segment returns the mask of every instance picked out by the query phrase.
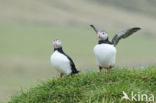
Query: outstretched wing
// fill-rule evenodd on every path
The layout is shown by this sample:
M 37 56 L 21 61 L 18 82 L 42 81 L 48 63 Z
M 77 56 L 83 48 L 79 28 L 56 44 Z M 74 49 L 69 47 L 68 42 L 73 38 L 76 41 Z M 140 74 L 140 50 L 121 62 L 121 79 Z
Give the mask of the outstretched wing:
M 93 25 L 91 24 L 90 26 L 93 28 L 96 33 L 98 33 L 98 32 L 97 28 Z
M 124 39 L 136 32 L 142 28 L 137 27 L 133 27 L 133 28 L 128 29 L 117 34 L 113 37 L 112 42 L 114 45 L 115 46 L 118 44 L 119 40 L 123 38 Z

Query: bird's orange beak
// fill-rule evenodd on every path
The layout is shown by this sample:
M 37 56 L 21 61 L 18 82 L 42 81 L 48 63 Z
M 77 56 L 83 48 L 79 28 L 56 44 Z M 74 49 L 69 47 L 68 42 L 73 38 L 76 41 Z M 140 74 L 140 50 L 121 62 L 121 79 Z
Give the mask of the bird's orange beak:
M 56 43 L 54 43 L 54 48 L 56 48 Z
M 96 37 L 96 39 L 100 39 L 100 36 L 99 33 Z

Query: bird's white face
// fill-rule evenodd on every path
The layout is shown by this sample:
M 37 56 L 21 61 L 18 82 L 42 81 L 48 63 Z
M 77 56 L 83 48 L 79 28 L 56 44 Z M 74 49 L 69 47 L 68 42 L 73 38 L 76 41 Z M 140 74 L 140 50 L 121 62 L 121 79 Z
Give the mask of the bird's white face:
M 53 40 L 53 44 L 54 48 L 58 48 L 62 47 L 62 42 L 60 40 L 56 39 L 57 40 Z
M 108 34 L 105 32 L 98 32 L 98 35 L 95 37 L 99 40 L 106 40 L 108 38 Z

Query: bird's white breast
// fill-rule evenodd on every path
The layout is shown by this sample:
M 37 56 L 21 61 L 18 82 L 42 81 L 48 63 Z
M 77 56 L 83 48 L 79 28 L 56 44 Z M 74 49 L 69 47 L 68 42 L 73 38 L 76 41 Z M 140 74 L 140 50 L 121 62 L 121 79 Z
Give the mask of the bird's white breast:
M 116 53 L 116 49 L 113 45 L 107 44 L 97 44 L 94 48 L 94 53 L 96 57 L 97 64 L 100 66 L 114 66 L 115 64 Z
M 61 73 L 65 73 L 67 75 L 71 74 L 72 70 L 71 72 L 70 62 L 68 58 L 64 55 L 57 51 L 55 51 L 51 56 L 50 60 L 51 62 L 51 63 L 56 70 Z

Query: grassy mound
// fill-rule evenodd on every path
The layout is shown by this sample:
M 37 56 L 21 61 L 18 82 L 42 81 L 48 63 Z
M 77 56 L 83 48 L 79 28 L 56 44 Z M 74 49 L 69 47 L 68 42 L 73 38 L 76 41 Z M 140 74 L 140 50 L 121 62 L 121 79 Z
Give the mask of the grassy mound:
M 121 98 L 123 95 L 123 91 L 124 91 L 130 96 L 132 91 L 135 93 L 154 94 L 156 97 L 156 71 L 155 69 L 151 67 L 151 69 L 149 66 L 149 68 L 142 70 L 141 69 L 137 70 L 125 68 L 121 69 L 114 69 L 113 73 L 112 74 L 104 72 L 103 73 L 91 72 L 90 72 L 86 74 L 82 74 L 66 78 L 62 78 L 61 80 L 49 80 L 48 82 L 42 83 L 36 87 L 31 89 L 26 92 L 23 92 L 17 96 L 13 97 L 11 101 L 8 103 L 110 103 L 114 102 L 117 103 L 121 103 Z M 124 99 L 122 102 L 125 103 Z M 126 101 L 129 102 L 131 101 Z

